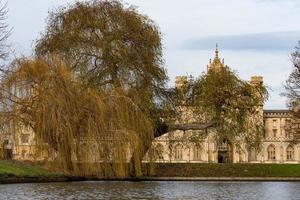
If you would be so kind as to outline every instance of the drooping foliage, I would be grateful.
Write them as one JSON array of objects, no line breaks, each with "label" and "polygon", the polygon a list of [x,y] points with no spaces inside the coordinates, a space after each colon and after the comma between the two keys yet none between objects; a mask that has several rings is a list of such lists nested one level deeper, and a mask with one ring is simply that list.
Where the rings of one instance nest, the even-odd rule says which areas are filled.
[{"label": "drooping foliage", "polygon": [[37,159],[47,159],[59,169],[74,175],[88,175],[116,177],[124,177],[129,175],[128,167],[127,163],[134,157],[133,169],[137,176],[141,176],[141,158],[144,152],[143,148],[145,142],[153,141],[153,134],[152,125],[148,118],[132,100],[119,92],[118,93],[105,91],[91,88],[86,88],[78,77],[71,72],[69,67],[59,60],[53,59],[51,63],[47,63],[41,60],[31,60],[21,59],[14,62],[14,70],[10,73],[2,84],[8,90],[2,90],[2,98],[11,101],[5,117],[10,116],[15,126],[20,127],[30,126],[35,135],[36,149],[36,155]]},{"label": "drooping foliage", "polygon": [[[118,1],[112,0],[92,0],[94,1],[78,2],[69,6],[57,9],[50,13],[48,20],[46,31],[37,42],[35,52],[40,59],[51,60],[53,54],[64,60],[72,73],[76,74],[86,89],[93,89],[103,91],[109,93],[113,92],[126,97],[132,101],[144,114],[150,120],[154,130],[155,135],[163,134],[166,130],[166,125],[161,121],[161,117],[168,115],[175,109],[170,97],[174,92],[170,90],[166,90],[166,83],[167,79],[166,70],[162,67],[163,63],[162,53],[161,34],[155,23],[146,16],[139,14],[134,7],[128,7]],[[151,145],[151,141],[144,142],[144,148],[146,149]]]}]

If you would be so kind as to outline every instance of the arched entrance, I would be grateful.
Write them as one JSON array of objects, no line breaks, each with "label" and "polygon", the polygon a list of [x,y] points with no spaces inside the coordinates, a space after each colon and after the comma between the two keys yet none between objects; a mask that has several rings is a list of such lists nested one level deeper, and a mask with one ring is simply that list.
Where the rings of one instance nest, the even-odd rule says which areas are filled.
[{"label": "arched entrance", "polygon": [[232,163],[233,161],[233,150],[232,145],[227,139],[223,139],[220,143],[219,145],[218,143],[218,163]]}]

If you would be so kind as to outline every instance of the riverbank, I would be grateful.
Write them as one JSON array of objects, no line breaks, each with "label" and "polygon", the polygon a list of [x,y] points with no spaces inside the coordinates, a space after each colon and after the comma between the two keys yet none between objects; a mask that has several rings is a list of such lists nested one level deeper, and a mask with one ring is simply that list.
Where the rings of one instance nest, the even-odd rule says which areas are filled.
[{"label": "riverbank", "polygon": [[220,182],[218,181],[225,182],[236,182],[234,181],[241,182],[247,181],[252,182],[296,182],[300,182],[300,177],[147,177],[139,179],[141,181],[199,181],[199,182],[203,181]]},{"label": "riverbank", "polygon": [[155,164],[154,176],[147,173],[149,171],[149,165],[146,164],[143,166],[145,175],[139,178],[124,178],[126,179],[115,178],[78,177],[69,176],[58,173],[51,172],[34,163],[27,163],[11,161],[0,161],[0,184],[15,183],[61,182],[84,181],[101,181],[105,180],[116,181],[124,180],[129,181],[300,181],[300,164],[214,164],[192,163],[163,163]]}]

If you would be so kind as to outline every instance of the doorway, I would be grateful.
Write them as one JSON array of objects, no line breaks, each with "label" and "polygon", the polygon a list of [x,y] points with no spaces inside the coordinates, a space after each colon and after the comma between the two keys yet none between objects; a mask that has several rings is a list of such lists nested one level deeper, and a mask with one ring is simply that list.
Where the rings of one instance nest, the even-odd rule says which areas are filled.
[{"label": "doorway", "polygon": [[226,139],[223,139],[221,143],[218,146],[218,163],[232,163],[233,161],[233,155],[232,146],[230,142]]}]

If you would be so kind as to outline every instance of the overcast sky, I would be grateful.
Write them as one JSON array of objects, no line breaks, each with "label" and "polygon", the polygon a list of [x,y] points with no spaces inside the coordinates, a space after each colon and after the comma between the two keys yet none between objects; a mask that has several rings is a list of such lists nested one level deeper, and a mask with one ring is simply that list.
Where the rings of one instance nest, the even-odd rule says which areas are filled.
[{"label": "overcast sky", "polygon": [[[271,99],[265,104],[265,109],[281,109],[286,107],[286,99],[279,94],[283,91],[283,84],[292,68],[290,55],[300,38],[300,29],[299,25],[300,13],[300,0],[181,0],[125,0],[130,5],[135,5],[140,13],[147,15],[157,23],[163,34],[163,42],[166,65],[172,86],[176,75],[190,75],[197,76],[205,70],[208,62],[214,55],[215,44],[219,43],[220,56],[225,58],[225,62],[243,78],[248,80],[253,75],[261,75],[271,91]],[[8,0],[9,13],[8,22],[13,28],[13,32],[10,38],[10,43],[17,54],[31,55],[34,42],[45,28],[48,12],[54,8],[75,1],[71,0]]]}]

